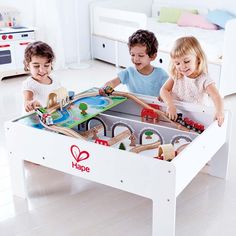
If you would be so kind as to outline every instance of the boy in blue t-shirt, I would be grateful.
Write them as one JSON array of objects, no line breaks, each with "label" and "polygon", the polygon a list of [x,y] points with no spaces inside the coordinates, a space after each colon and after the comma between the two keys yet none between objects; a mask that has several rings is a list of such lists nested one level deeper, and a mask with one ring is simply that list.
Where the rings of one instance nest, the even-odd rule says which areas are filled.
[{"label": "boy in blue t-shirt", "polygon": [[110,86],[114,88],[120,84],[120,83],[125,84],[130,92],[134,93],[159,97],[159,93],[162,86],[168,78],[168,74],[162,69],[151,65],[151,62],[155,60],[157,56],[158,42],[155,36],[152,32],[145,30],[138,30],[129,37],[128,45],[132,63],[134,64],[134,67],[129,67],[118,73],[117,77],[107,82],[104,86]]}]

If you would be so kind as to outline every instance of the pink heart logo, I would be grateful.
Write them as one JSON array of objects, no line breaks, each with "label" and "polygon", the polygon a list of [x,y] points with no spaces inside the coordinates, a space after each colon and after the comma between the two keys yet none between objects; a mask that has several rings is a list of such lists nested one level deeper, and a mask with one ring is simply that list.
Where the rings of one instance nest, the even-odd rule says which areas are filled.
[{"label": "pink heart logo", "polygon": [[80,151],[79,147],[75,145],[72,145],[70,149],[72,155],[77,162],[79,162],[85,160],[89,158],[89,153],[86,151]]}]

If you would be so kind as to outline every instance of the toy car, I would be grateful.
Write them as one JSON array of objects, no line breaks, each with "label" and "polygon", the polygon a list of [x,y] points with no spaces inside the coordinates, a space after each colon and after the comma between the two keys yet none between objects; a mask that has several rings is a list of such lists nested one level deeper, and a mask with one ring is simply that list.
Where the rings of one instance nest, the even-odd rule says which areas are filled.
[{"label": "toy car", "polygon": [[49,126],[49,125],[53,125],[53,119],[51,115],[52,114],[49,114],[45,108],[41,107],[39,108],[38,108],[35,110],[39,117],[41,121],[45,124]]}]

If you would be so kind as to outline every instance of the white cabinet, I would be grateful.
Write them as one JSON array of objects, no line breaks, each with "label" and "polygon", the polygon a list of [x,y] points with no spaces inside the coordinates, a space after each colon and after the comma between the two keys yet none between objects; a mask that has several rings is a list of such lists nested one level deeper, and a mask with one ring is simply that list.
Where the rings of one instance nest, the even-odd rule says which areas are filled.
[{"label": "white cabinet", "polygon": [[17,28],[2,28],[2,31],[0,31],[0,80],[5,77],[17,75],[21,74],[25,74],[23,61],[24,59],[24,52],[27,45],[35,40],[35,33],[34,29],[30,29],[25,27],[21,27]]},{"label": "white cabinet", "polygon": [[[15,68],[15,58],[16,57],[12,56],[15,47],[14,42],[1,42],[0,40],[0,76],[4,71],[8,71],[11,70]],[[1,38],[1,34],[0,36]]]},{"label": "white cabinet", "polygon": [[93,35],[92,38],[92,57],[114,64],[116,64],[116,41]]},{"label": "white cabinet", "polygon": [[168,72],[169,63],[170,57],[168,53],[162,51],[158,51],[157,56],[157,58],[153,62],[152,64],[157,67],[161,67],[162,68]]},{"label": "white cabinet", "polygon": [[36,40],[32,39],[26,39],[28,40],[24,40],[16,41],[15,44],[15,52],[16,52],[15,56],[16,66],[16,70],[18,70],[23,69],[24,65],[23,66],[24,57],[24,53],[26,48],[28,44],[33,42],[34,41]]},{"label": "white cabinet", "polygon": [[118,42],[117,59],[118,66],[124,67],[128,67],[133,65],[131,61],[131,59],[127,43],[123,42]]}]

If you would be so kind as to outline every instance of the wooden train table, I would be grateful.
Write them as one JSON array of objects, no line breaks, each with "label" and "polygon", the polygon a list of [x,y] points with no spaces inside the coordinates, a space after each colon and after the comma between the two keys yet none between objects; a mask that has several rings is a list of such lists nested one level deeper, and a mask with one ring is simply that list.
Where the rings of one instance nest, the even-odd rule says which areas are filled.
[{"label": "wooden train table", "polygon": [[[165,105],[159,102],[154,97],[144,96],[137,97],[126,93],[117,92],[108,97],[101,97],[97,94],[95,87],[89,91],[79,94],[78,99],[62,111],[57,110],[52,113],[55,123],[52,127],[42,126],[35,114],[17,118],[5,123],[5,128],[12,181],[13,194],[27,199],[27,190],[25,184],[24,160],[28,161],[89,180],[97,182],[151,199],[153,203],[153,236],[161,235],[170,236],[175,235],[176,198],[208,162],[210,175],[226,179],[227,173],[230,117],[228,111],[225,111],[225,121],[222,127],[218,127],[217,122],[213,121],[214,109],[207,107],[197,106],[180,103],[176,103],[178,109],[185,116],[204,124],[205,130],[201,134],[184,129],[177,129],[175,124],[162,117],[157,121],[145,120],[140,116],[146,104],[160,105],[160,115],[165,113]],[[170,144],[174,147],[176,156],[170,161],[157,159],[159,145],[162,145],[162,151]],[[88,104],[87,117],[79,112],[78,107],[81,102]]]}]

